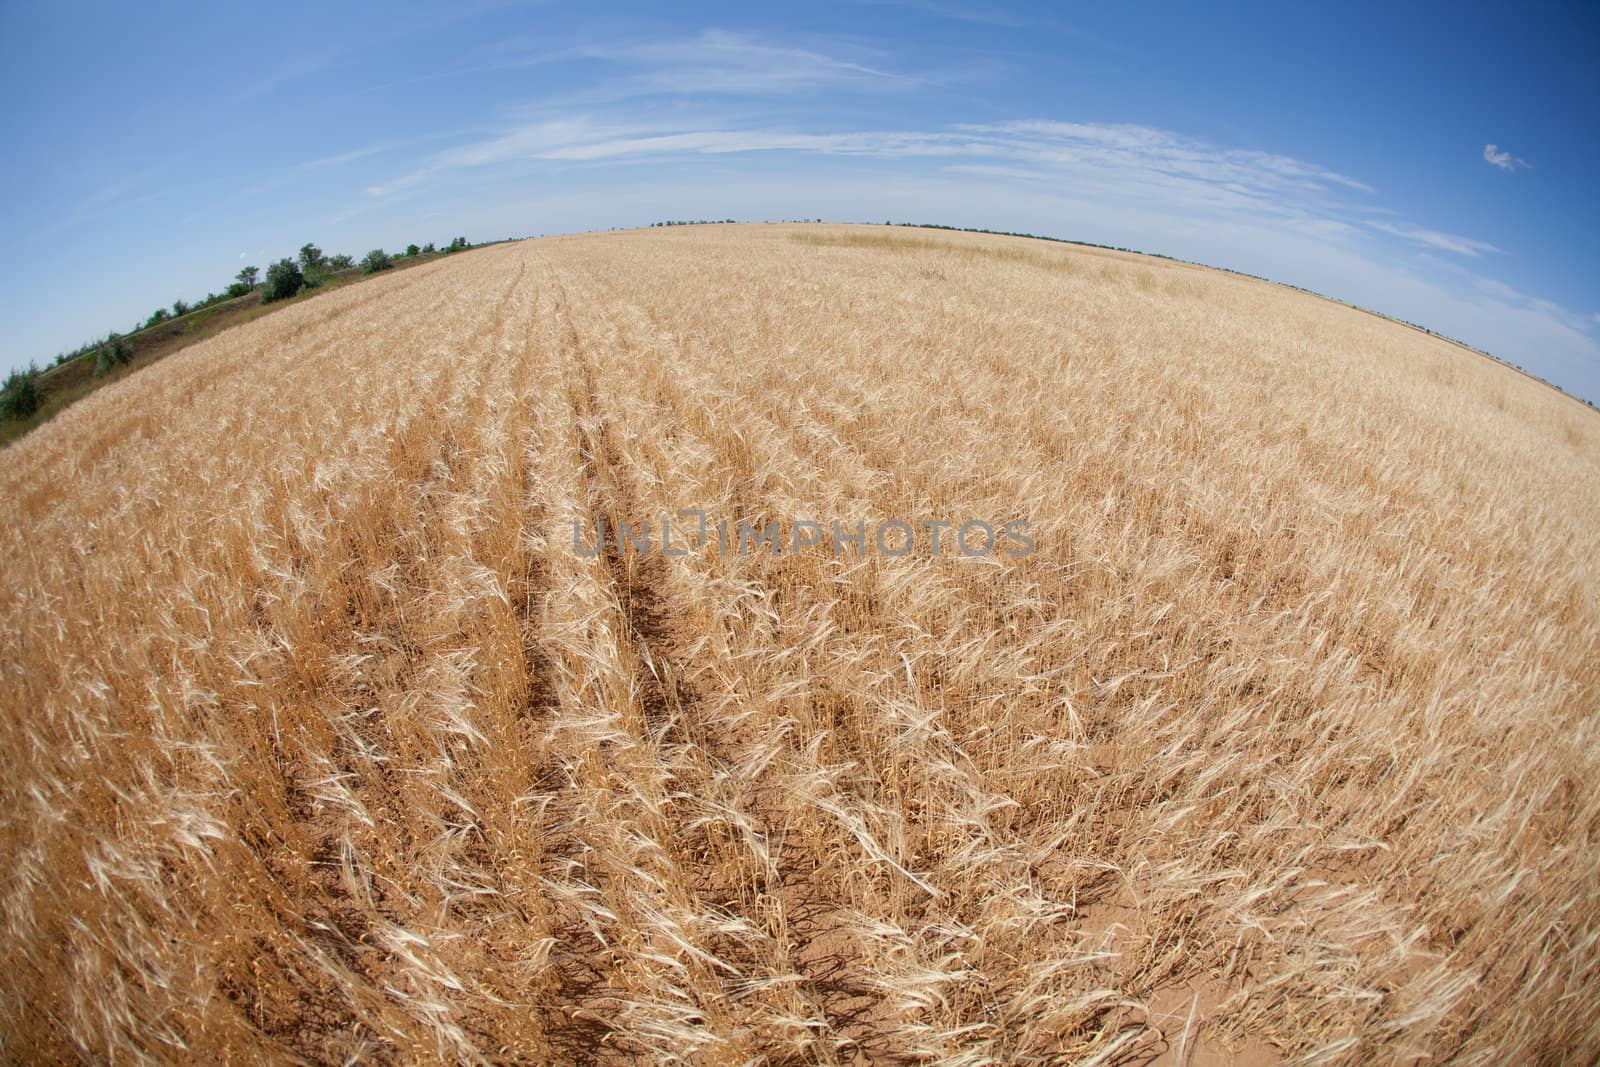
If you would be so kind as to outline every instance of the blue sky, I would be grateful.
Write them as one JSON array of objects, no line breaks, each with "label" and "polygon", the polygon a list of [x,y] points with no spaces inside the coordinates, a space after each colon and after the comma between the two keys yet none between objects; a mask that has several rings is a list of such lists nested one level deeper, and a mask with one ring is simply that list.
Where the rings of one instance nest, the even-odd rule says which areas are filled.
[{"label": "blue sky", "polygon": [[0,3],[0,79],[6,95],[0,307],[10,325],[0,363],[19,366],[133,324],[158,306],[222,289],[242,264],[264,266],[309,241],[358,256],[373,247],[641,225],[666,218],[909,220],[1027,231],[1143,249],[1260,274],[1396,315],[1480,346],[1591,400],[1600,400],[1600,6],[1447,4],[1015,5],[916,0],[784,5],[457,4],[215,5]]}]

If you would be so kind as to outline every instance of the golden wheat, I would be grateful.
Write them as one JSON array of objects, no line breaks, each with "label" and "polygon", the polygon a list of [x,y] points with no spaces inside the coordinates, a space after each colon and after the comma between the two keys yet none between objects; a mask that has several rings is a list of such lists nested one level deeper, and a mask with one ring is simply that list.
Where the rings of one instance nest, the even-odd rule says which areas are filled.
[{"label": "golden wheat", "polygon": [[[1591,1062],[1600,1049],[1600,418],[1540,383],[1417,331],[1262,282],[1114,253],[960,234],[904,236],[870,228],[748,226],[593,235],[496,246],[325,295],[206,341],[80,403],[7,451],[1,479],[11,518],[0,533],[4,900],[0,1016],[6,1058],[53,1061],[1150,1062]],[[1031,520],[1032,554],[846,551],[575,551],[571,532],[693,510],[717,520]]]}]

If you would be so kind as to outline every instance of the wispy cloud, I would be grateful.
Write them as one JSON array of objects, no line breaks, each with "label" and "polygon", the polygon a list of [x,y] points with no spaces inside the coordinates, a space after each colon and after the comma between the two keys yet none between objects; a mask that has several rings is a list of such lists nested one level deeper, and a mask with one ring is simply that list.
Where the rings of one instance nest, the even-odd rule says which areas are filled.
[{"label": "wispy cloud", "polygon": [[1157,198],[1169,206],[1209,212],[1242,213],[1326,223],[1333,221],[1340,196],[1373,191],[1365,183],[1317,164],[1266,152],[1213,145],[1154,128],[1130,125],[1031,121],[963,125],[940,130],[809,131],[745,125],[684,122],[639,123],[579,114],[561,118],[544,117],[436,154],[415,171],[368,187],[371,195],[381,197],[422,185],[454,172],[522,161],[614,162],[767,152],[888,159],[944,159],[970,173],[1052,182],[1078,192],[1118,198]]},{"label": "wispy cloud", "polygon": [[[392,141],[367,146],[346,152],[304,161],[297,165],[300,170],[314,170],[340,166],[402,147],[409,142],[401,141]],[[409,143],[414,143],[421,139],[410,139]]]},{"label": "wispy cloud", "polygon": [[893,69],[887,54],[854,41],[829,38],[772,44],[744,33],[709,28],[693,36],[555,43],[544,37],[514,36],[479,50],[475,58],[459,66],[416,75],[373,86],[372,91],[491,73],[557,67],[561,82],[573,87],[561,93],[560,104],[590,107],[649,99],[653,102],[684,97],[761,97],[837,91],[907,91],[933,83],[932,76]]},{"label": "wispy cloud", "polygon": [[771,45],[742,34],[709,29],[696,37],[587,47],[574,54],[626,64],[636,70],[632,80],[639,89],[677,94],[755,94],[786,93],[861,81],[906,82],[916,79],[867,62],[871,57],[857,48],[836,47],[834,54],[811,48]]},{"label": "wispy cloud", "polygon": [[1484,278],[1478,278],[1475,283],[1478,288],[1489,295],[1498,299],[1511,302],[1517,302],[1524,299],[1522,294],[1512,287],[1496,280]]},{"label": "wispy cloud", "polygon": [[1477,257],[1484,253],[1497,253],[1501,250],[1490,243],[1458,235],[1431,230],[1411,225],[1372,221],[1365,224],[1373,229],[1395,235],[1428,247],[1472,257]]},{"label": "wispy cloud", "polygon": [[991,164],[953,164],[944,168],[947,173],[968,174],[987,177],[1012,178],[1040,182],[1052,181],[1053,175],[1046,170],[1023,167]]},{"label": "wispy cloud", "polygon": [[1485,144],[1482,157],[1490,164],[1507,171],[1514,171],[1518,169],[1531,168],[1531,164],[1520,158],[1512,156],[1509,151],[1499,149],[1496,144]]},{"label": "wispy cloud", "polygon": [[[1498,307],[1508,313],[1514,311],[1531,318],[1537,318],[1550,326],[1571,334],[1581,334],[1590,328],[1591,320],[1580,313],[1572,311],[1553,301],[1528,295],[1507,284],[1495,279],[1475,277],[1472,284],[1490,299],[1490,306]],[[1600,321],[1600,315],[1595,315],[1592,321]]]},{"label": "wispy cloud", "polygon": [[866,6],[896,7],[928,16],[955,21],[1013,29],[1019,29],[1028,25],[1027,20],[1008,12],[980,4],[966,6],[934,0],[856,0]]}]

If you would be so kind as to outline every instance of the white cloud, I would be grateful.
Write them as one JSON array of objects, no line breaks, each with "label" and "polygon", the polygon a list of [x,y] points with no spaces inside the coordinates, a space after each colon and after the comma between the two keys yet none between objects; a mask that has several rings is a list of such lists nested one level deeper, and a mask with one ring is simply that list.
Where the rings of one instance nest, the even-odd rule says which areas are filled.
[{"label": "white cloud", "polygon": [[1498,253],[1500,249],[1489,243],[1466,237],[1427,229],[1410,225],[1370,221],[1365,224],[1374,229],[1407,239],[1429,247],[1477,258],[1482,253]]},{"label": "white cloud", "polygon": [[1014,178],[1035,181],[1052,181],[1052,176],[1048,171],[1023,167],[987,164],[954,164],[944,168],[946,172],[993,177]]},{"label": "white cloud", "polygon": [[1029,138],[1075,154],[1113,153],[1167,171],[1211,181],[1242,179],[1252,184],[1317,188],[1331,184],[1369,193],[1373,191],[1367,184],[1318,165],[1261,151],[1223,148],[1150,127],[1123,124],[1111,125],[1030,120],[983,126],[966,126],[961,129]]},{"label": "white cloud", "polygon": [[1486,144],[1483,153],[1483,158],[1489,163],[1504,170],[1513,171],[1523,168],[1531,168],[1531,164],[1519,158],[1512,156],[1509,151],[1501,150],[1494,144]]},{"label": "white cloud", "polygon": [[1017,16],[981,5],[967,7],[928,0],[858,0],[858,2],[872,6],[899,7],[925,15],[957,21],[1014,29],[1022,29],[1028,25],[1027,21]]},{"label": "white cloud", "polygon": [[633,81],[639,89],[680,94],[713,93],[741,94],[790,92],[848,82],[868,81],[887,82],[910,80],[905,76],[868,64],[865,56],[830,55],[814,49],[764,44],[747,36],[718,30],[707,30],[697,37],[586,48],[579,53],[586,57],[621,62],[637,68]]},{"label": "white cloud", "polygon": [[1519,301],[1523,299],[1522,294],[1510,286],[1495,280],[1484,278],[1478,278],[1475,283],[1479,289],[1491,296],[1504,301]]},{"label": "white cloud", "polygon": [[[1199,212],[1220,213],[1248,212],[1300,226],[1343,227],[1337,197],[1352,192],[1371,193],[1366,184],[1320,165],[1270,153],[1217,146],[1145,126],[1024,121],[923,131],[887,130],[814,132],[683,121],[651,125],[580,116],[537,118],[492,137],[464,144],[434,155],[415,171],[368,188],[379,198],[459,171],[521,161],[616,162],[762,152],[782,152],[884,159],[943,158],[962,168],[986,168],[991,177],[1031,178],[1071,186],[1079,195],[1095,193],[1120,199],[1140,197]],[[1489,248],[1457,237],[1453,248]]]}]

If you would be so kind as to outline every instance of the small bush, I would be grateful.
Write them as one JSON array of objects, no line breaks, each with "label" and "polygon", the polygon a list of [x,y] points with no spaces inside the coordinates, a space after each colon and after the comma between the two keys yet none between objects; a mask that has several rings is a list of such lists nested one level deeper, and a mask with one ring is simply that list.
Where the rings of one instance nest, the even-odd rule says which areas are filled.
[{"label": "small bush", "polygon": [[167,320],[171,316],[165,307],[156,309],[148,318],[144,324],[144,328],[153,327]]},{"label": "small bush", "polygon": [[422,247],[421,252],[428,254],[436,253],[436,248],[434,242],[429,242]]},{"label": "small bush", "polygon": [[362,259],[361,266],[363,273],[370,274],[393,267],[393,260],[383,249],[373,249]]},{"label": "small bush", "polygon": [[120,335],[114,332],[94,348],[96,357],[94,372],[95,377],[104,376],[119,366],[126,365],[131,361],[132,353],[128,345]]},{"label": "small bush", "polygon": [[421,249],[417,244],[412,243],[407,246],[405,254],[408,257],[415,257],[420,253]]},{"label": "small bush", "polygon": [[230,298],[234,298],[248,294],[254,286],[241,282],[237,281],[230,284],[226,291],[226,296]]},{"label": "small bush", "polygon": [[180,317],[187,313],[190,309],[190,305],[181,299],[174,302],[172,308],[174,317]]},{"label": "small bush", "polygon": [[268,303],[293,296],[305,287],[305,279],[300,269],[293,260],[283,259],[269,266],[262,292],[261,303]]},{"label": "small bush", "polygon": [[37,384],[38,370],[31,367],[25,370],[13,370],[6,379],[4,386],[0,391],[0,414],[13,419],[25,418],[35,413],[43,403],[43,395]]},{"label": "small bush", "polygon": [[327,258],[326,263],[326,268],[330,271],[341,271],[350,269],[355,266],[353,258],[346,254],[338,254]]}]

